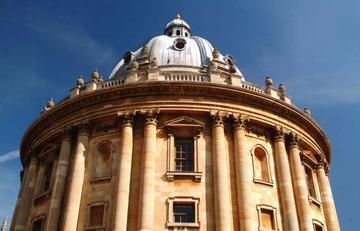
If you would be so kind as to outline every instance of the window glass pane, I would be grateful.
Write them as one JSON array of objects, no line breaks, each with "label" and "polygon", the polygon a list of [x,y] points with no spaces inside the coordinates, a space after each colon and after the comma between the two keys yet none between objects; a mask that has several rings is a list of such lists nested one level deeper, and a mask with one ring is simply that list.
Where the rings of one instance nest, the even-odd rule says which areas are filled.
[{"label": "window glass pane", "polygon": [[174,219],[176,223],[194,223],[195,221],[195,208],[194,204],[179,204],[177,203],[173,205],[173,209]]},{"label": "window glass pane", "polygon": [[89,216],[90,221],[89,222],[90,226],[102,226],[103,224],[104,209],[104,205],[97,205],[95,206],[91,206],[90,211],[90,218]]},{"label": "window glass pane", "polygon": [[272,230],[276,229],[275,228],[274,219],[274,215],[272,210],[265,209],[261,209],[261,216],[262,228]]},{"label": "window glass pane", "polygon": [[175,170],[178,171],[193,171],[193,139],[180,139],[176,138],[175,141],[175,148],[176,152],[175,157]]},{"label": "window glass pane", "polygon": [[323,231],[323,228],[319,225],[315,224],[315,231]]},{"label": "window glass pane", "polygon": [[306,167],[305,168],[305,173],[307,182],[308,190],[309,195],[315,198],[316,197],[315,190],[314,182],[312,176],[312,170],[310,168]]},{"label": "window glass pane", "polygon": [[32,227],[32,231],[42,231],[42,229],[43,219],[37,219],[39,220],[34,221]]},{"label": "window glass pane", "polygon": [[43,183],[43,190],[44,192],[49,190],[50,188],[51,179],[53,164],[51,163],[46,163],[44,168]]}]

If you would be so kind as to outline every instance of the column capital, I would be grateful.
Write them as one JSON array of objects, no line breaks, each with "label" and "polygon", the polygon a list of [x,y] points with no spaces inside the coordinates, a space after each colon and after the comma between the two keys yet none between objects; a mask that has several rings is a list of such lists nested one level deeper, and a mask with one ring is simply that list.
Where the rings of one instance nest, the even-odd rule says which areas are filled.
[{"label": "column capital", "polygon": [[122,127],[133,127],[134,120],[135,114],[135,112],[131,112],[125,111],[127,112],[118,112],[118,115],[121,128]]},{"label": "column capital", "polygon": [[73,134],[73,129],[70,127],[64,127],[63,131],[62,132],[62,138],[63,140],[67,139],[65,140],[70,140]]},{"label": "column capital", "polygon": [[274,137],[275,141],[280,141],[284,142],[285,140],[285,133],[282,126],[276,125],[275,124],[274,131]]},{"label": "column capital", "polygon": [[324,156],[320,154],[320,158],[319,156],[318,162],[316,166],[317,169],[324,169],[324,170],[327,176],[329,173],[329,165],[327,161]]},{"label": "column capital", "polygon": [[247,127],[247,125],[249,121],[250,120],[248,116],[240,115],[234,115],[233,118],[233,126],[234,130],[245,130]]},{"label": "column capital", "polygon": [[158,120],[159,110],[157,109],[151,109],[145,112],[145,125],[153,124],[153,125],[157,126]]},{"label": "column capital", "polygon": [[224,127],[224,119],[225,117],[218,111],[214,112],[211,112],[212,126],[215,127],[219,126]]},{"label": "column capital", "polygon": [[291,131],[292,132],[289,132],[287,136],[289,147],[297,147],[300,140],[299,136],[295,133]]},{"label": "column capital", "polygon": [[83,122],[82,122],[76,126],[77,132],[78,130],[78,135],[89,136],[90,134],[90,127],[91,129],[89,121],[85,121]]}]

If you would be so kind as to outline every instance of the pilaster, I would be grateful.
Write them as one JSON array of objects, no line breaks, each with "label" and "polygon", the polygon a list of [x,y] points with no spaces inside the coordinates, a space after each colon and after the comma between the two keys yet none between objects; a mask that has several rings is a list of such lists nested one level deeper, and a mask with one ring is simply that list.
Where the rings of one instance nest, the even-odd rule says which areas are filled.
[{"label": "pilaster", "polygon": [[51,196],[49,212],[46,221],[45,229],[48,230],[54,230],[54,231],[58,230],[61,211],[61,206],[64,199],[66,181],[67,179],[69,162],[70,158],[71,150],[71,134],[70,129],[66,128],[64,131],[62,138],[61,148],[57,165],[56,172],[54,176],[54,187]]},{"label": "pilaster", "polygon": [[238,197],[239,222],[241,231],[246,231],[255,230],[257,226],[257,222],[256,209],[255,211],[256,206],[252,198],[252,170],[251,172],[252,161],[248,146],[247,147],[246,129],[248,118],[243,116],[235,116],[233,121],[234,139],[234,150],[235,160],[236,178],[236,182]]},{"label": "pilaster", "polygon": [[127,231],[127,223],[129,204],[130,183],[131,177],[131,171],[133,148],[133,125],[134,115],[131,113],[124,113],[120,114],[121,132],[120,148],[118,164],[116,177],[117,183],[116,181],[117,186],[115,196],[114,227],[114,231]]},{"label": "pilaster", "polygon": [[147,112],[146,111],[145,116],[143,146],[142,174],[140,194],[139,221],[139,230],[144,231],[153,230],[154,226],[155,190],[155,185],[156,151],[156,132],[158,120],[157,121],[158,113],[156,110],[151,110]]},{"label": "pilaster", "polygon": [[17,202],[16,209],[17,213],[13,220],[11,227],[12,230],[19,231],[26,230],[26,226],[29,219],[30,207],[31,209],[34,188],[35,184],[37,168],[38,168],[38,162],[37,157],[35,157],[33,153],[28,168],[26,172],[26,177],[23,182],[23,187],[22,192],[19,193],[19,197]]},{"label": "pilaster", "polygon": [[77,225],[78,219],[83,186],[85,170],[85,159],[88,151],[89,135],[89,125],[86,123],[78,126],[78,130],[77,141],[74,154],[72,166],[72,174],[70,177],[66,205],[64,211],[63,223],[62,230],[66,231],[69,230],[77,230]]},{"label": "pilaster", "polygon": [[311,212],[309,205],[307,183],[304,168],[301,162],[300,153],[298,145],[299,139],[297,134],[290,132],[288,136],[288,145],[290,166],[295,198],[298,215],[300,226],[300,231],[313,231],[313,228]]},{"label": "pilaster", "polygon": [[212,139],[213,147],[212,151],[213,155],[213,166],[214,188],[215,212],[215,222],[217,231],[230,230],[232,226],[231,205],[230,200],[231,196],[230,187],[230,182],[228,170],[228,163],[227,152],[225,146],[224,121],[224,116],[219,112],[215,112],[217,113],[212,114]]},{"label": "pilaster", "polygon": [[322,203],[324,211],[325,218],[327,229],[329,231],[340,231],[340,227],[338,219],[334,201],[333,196],[330,185],[330,181],[328,176],[326,173],[327,165],[325,161],[326,160],[321,160],[318,165],[317,168],[317,174],[319,185]]},{"label": "pilaster", "polygon": [[291,177],[290,167],[285,145],[285,134],[283,128],[279,126],[275,126],[274,133],[274,153],[276,169],[276,173],[278,180],[278,184],[282,211],[284,226],[284,230],[299,231],[298,219],[292,184]]}]

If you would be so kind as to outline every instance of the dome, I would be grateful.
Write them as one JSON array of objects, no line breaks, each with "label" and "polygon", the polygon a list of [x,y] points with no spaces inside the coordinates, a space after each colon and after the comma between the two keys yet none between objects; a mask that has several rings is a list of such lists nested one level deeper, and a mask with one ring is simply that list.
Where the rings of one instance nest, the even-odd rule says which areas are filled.
[{"label": "dome", "polygon": [[[123,57],[114,68],[109,78],[122,78],[125,74],[127,69],[133,61],[146,58],[150,61],[156,58],[159,66],[182,66],[203,68],[208,67],[213,59],[213,54],[214,48],[208,40],[197,36],[193,36],[189,25],[178,15],[176,18],[168,23],[164,31],[164,35],[157,36],[151,39],[138,50],[126,52]],[[245,79],[239,69],[235,66],[235,62],[232,56],[219,54],[218,60],[223,63],[227,70],[234,69],[236,74],[240,76],[243,81]]]}]

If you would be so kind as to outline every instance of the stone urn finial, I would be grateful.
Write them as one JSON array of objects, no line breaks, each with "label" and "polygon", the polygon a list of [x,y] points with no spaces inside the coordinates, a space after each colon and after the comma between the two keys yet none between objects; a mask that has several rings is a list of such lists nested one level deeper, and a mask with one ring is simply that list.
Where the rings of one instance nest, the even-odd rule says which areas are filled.
[{"label": "stone urn finial", "polygon": [[144,56],[148,55],[149,51],[147,45],[144,45],[141,50],[141,55]]},{"label": "stone urn finial", "polygon": [[220,55],[220,54],[219,50],[215,48],[212,52],[213,59],[219,59]]},{"label": "stone urn finial", "polygon": [[304,113],[309,116],[311,116],[311,112],[309,108],[305,107],[304,109]]},{"label": "stone urn finial", "polygon": [[81,86],[80,87],[84,85],[84,79],[82,75],[80,75],[77,80],[76,82],[77,86]]},{"label": "stone urn finial", "polygon": [[265,84],[267,88],[271,88],[273,84],[273,80],[272,80],[271,76],[266,76],[265,83]]},{"label": "stone urn finial", "polygon": [[139,65],[137,61],[135,59],[130,65],[130,70],[134,70],[134,71],[138,69]]},{"label": "stone urn finial", "polygon": [[150,64],[150,68],[152,69],[156,69],[158,67],[158,63],[156,57],[154,57],[151,62]]},{"label": "stone urn finial", "polygon": [[279,93],[284,94],[286,89],[284,84],[279,84],[279,85],[278,89]]},{"label": "stone urn finial", "polygon": [[46,107],[49,108],[55,107],[53,106],[55,105],[53,99],[54,98],[50,98],[47,102],[47,103]]},{"label": "stone urn finial", "polygon": [[92,79],[98,80],[100,76],[100,75],[97,69],[94,69],[94,70],[91,75]]}]

